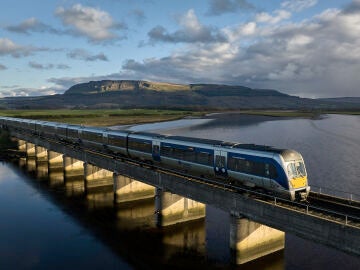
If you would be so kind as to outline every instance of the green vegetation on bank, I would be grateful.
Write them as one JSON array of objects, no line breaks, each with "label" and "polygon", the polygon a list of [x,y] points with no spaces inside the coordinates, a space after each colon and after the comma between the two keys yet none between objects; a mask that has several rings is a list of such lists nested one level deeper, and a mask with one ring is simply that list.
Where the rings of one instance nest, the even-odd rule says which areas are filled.
[{"label": "green vegetation on bank", "polygon": [[[0,110],[0,116],[5,116],[21,118],[33,119],[83,125],[96,126],[104,126],[127,125],[167,121],[180,119],[186,117],[199,117],[204,116],[207,112],[202,111],[200,112],[184,110],[166,110],[144,109],[110,109],[104,110],[100,109],[96,110],[84,110],[59,109],[55,110]],[[360,111],[321,111],[317,110],[311,111],[283,110],[243,110],[239,111],[215,111],[218,113],[232,113],[237,112],[243,114],[259,115],[277,117],[290,117],[315,118],[322,114],[339,114],[360,115]]]},{"label": "green vegetation on bank", "polygon": [[0,110],[0,115],[3,116],[14,117],[47,121],[61,122],[65,123],[98,126],[104,126],[125,125],[174,120],[190,116],[200,116],[204,114],[204,112],[199,112],[180,110],[162,110],[140,109],[130,109],[100,110],[71,110],[61,109],[59,110]]}]

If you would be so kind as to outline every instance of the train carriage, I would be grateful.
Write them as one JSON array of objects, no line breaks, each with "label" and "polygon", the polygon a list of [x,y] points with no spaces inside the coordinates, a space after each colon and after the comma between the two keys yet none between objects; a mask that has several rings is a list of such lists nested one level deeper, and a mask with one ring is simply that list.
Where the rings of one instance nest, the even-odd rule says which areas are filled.
[{"label": "train carriage", "polygon": [[107,135],[106,137],[107,131],[108,130],[104,129],[88,127],[82,127],[78,134],[79,142],[85,146],[91,148],[95,150],[103,150],[105,145],[107,145]]},{"label": "train carriage", "polygon": [[107,150],[108,150],[116,154],[127,155],[127,140],[128,132],[124,131],[107,131],[106,133],[107,141],[106,146]]}]

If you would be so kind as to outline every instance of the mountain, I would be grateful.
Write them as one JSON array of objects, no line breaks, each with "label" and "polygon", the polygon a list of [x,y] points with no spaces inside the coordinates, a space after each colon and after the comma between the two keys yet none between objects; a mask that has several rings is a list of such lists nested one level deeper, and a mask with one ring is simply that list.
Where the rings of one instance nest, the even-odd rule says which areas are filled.
[{"label": "mountain", "polygon": [[64,94],[88,94],[101,93],[115,91],[120,91],[143,90],[166,91],[191,90],[189,85],[175,84],[169,83],[155,82],[132,80],[103,80],[101,81],[91,81],[87,83],[83,83],[75,85],[69,88]]},{"label": "mountain", "polygon": [[121,91],[156,91],[165,92],[188,91],[192,91],[192,92],[207,96],[284,96],[289,96],[276,90],[252,89],[248,87],[240,86],[235,86],[212,84],[178,84],[159,82],[155,82],[132,80],[103,80],[101,81],[92,81],[75,85],[69,88],[65,93],[65,95],[70,94],[91,94]]},{"label": "mountain", "polygon": [[337,110],[356,110],[360,109],[360,98],[314,99],[302,98],[285,94],[276,90],[268,89],[254,89],[243,86],[222,85],[214,84],[179,84],[159,82],[154,82],[138,80],[104,80],[102,81],[91,81],[87,83],[77,84],[71,87],[63,95],[58,95],[35,97],[29,97],[7,98],[0,99],[0,108],[15,109],[33,109],[72,108],[146,108],[169,109],[214,110],[269,109],[298,109],[312,110],[316,109]]}]

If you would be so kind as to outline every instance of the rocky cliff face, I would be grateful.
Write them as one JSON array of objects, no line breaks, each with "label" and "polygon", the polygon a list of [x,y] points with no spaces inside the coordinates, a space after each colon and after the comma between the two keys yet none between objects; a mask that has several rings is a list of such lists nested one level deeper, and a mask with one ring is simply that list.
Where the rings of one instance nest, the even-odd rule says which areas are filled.
[{"label": "rocky cliff face", "polygon": [[120,91],[143,90],[166,91],[190,90],[190,85],[158,82],[153,82],[138,80],[104,80],[100,81],[91,81],[87,83],[83,83],[75,85],[68,89],[64,94],[89,94],[106,92],[115,91]]},{"label": "rocky cliff face", "polygon": [[64,94],[83,94],[98,93],[112,91],[136,90],[149,87],[149,83],[145,81],[127,80],[103,80],[101,81],[91,81],[87,83],[83,83],[75,85],[68,89]]}]

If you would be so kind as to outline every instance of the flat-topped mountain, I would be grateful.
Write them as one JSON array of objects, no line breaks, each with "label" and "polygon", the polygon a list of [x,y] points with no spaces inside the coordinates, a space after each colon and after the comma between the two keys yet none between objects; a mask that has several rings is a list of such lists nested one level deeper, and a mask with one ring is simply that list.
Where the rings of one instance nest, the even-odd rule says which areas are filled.
[{"label": "flat-topped mountain", "polygon": [[69,88],[64,94],[83,94],[100,93],[114,91],[120,91],[143,90],[168,91],[188,90],[191,88],[187,85],[157,82],[153,82],[137,80],[103,80],[101,81],[91,81],[87,83],[83,83],[77,84]]},{"label": "flat-topped mountain", "polygon": [[65,93],[66,95],[71,94],[92,94],[109,92],[120,91],[151,91],[170,92],[191,91],[206,96],[289,96],[276,90],[258,89],[254,89],[242,86],[235,86],[212,84],[179,84],[160,82],[154,82],[138,80],[104,80],[100,81],[92,81],[85,83],[77,84],[69,88]]},{"label": "flat-topped mountain", "polygon": [[353,109],[357,110],[360,109],[360,100],[356,98],[322,99],[314,99],[302,98],[285,94],[276,90],[266,89],[255,89],[243,86],[224,85],[216,84],[178,84],[162,82],[153,82],[142,80],[103,80],[101,81],[93,81],[77,84],[69,88],[64,94],[48,96],[26,97],[12,97],[0,99],[0,108],[9,109],[40,109],[63,108],[87,108],[92,109],[109,108],[145,108],[168,109],[213,110],[270,109],[306,109],[304,110],[323,109],[332,110],[344,109],[348,110]]}]

